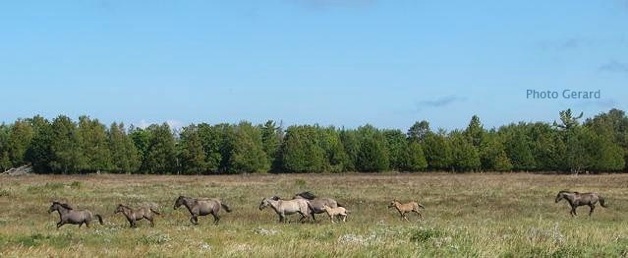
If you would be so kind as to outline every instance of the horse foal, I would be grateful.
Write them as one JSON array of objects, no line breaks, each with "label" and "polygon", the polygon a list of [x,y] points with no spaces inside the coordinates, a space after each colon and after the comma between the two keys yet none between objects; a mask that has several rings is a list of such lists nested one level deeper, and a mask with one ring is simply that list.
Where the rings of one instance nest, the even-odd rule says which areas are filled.
[{"label": "horse foal", "polygon": [[426,208],[420,204],[416,202],[412,201],[408,203],[402,204],[396,200],[393,200],[388,206],[388,208],[393,208],[393,207],[397,209],[401,216],[401,217],[407,221],[409,221],[405,214],[410,212],[414,212],[418,214],[421,219],[423,218],[419,208],[424,208],[422,209]]},{"label": "horse foal", "polygon": [[332,223],[336,223],[334,221],[334,217],[340,217],[344,223],[346,220],[348,212],[344,207],[340,207],[332,208],[328,206],[325,204],[323,204],[322,208],[323,208],[329,217]]},{"label": "horse foal", "polygon": [[122,212],[130,224],[130,227],[133,228],[137,227],[136,222],[140,220],[145,219],[150,222],[151,227],[154,227],[153,214],[162,215],[150,207],[142,207],[138,209],[133,209],[129,207],[119,203],[114,213],[115,214]]}]

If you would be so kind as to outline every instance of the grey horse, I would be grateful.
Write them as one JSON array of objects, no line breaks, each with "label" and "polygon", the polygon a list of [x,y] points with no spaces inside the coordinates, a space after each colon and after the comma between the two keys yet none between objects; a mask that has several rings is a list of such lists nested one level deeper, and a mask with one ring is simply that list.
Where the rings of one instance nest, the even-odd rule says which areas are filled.
[{"label": "grey horse", "polygon": [[217,224],[220,220],[219,212],[223,207],[226,212],[232,212],[231,208],[220,200],[215,198],[207,199],[209,198],[204,198],[196,199],[183,196],[179,196],[175,202],[174,209],[176,209],[182,205],[187,208],[191,215],[190,221],[197,226],[198,222],[198,217],[201,216],[212,215],[214,218],[214,224]]},{"label": "grey horse", "polygon": [[591,216],[595,208],[596,203],[599,202],[601,206],[606,208],[604,198],[597,193],[582,193],[563,190],[558,193],[555,199],[555,203],[557,203],[563,199],[567,200],[571,207],[570,215],[577,216],[576,209],[577,207],[586,205],[590,207],[589,216]]},{"label": "grey horse", "polygon": [[325,205],[331,208],[344,207],[335,200],[331,198],[320,198],[308,191],[297,193],[292,199],[305,199],[309,201],[311,214],[313,220],[316,221],[315,214],[321,214],[326,212],[324,208],[324,204]]},{"label": "grey horse", "polygon": [[56,211],[60,214],[60,220],[57,224],[57,229],[66,224],[78,224],[80,228],[84,223],[87,228],[95,216],[99,221],[102,226],[103,222],[102,216],[98,214],[94,214],[88,210],[75,210],[69,205],[65,203],[54,201],[48,210],[48,214]]}]

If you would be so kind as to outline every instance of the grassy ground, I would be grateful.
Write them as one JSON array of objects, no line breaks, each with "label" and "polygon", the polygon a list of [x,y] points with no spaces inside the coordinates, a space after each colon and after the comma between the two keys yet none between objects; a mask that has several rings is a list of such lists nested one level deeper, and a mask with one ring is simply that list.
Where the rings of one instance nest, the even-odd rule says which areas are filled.
[{"label": "grassy ground", "polygon": [[[231,176],[137,176],[117,175],[0,177],[0,257],[79,257],[179,257],[183,256],[246,257],[542,257],[628,257],[628,251],[628,175],[591,175],[569,176],[526,174],[392,174],[235,175]],[[296,193],[305,190],[336,199],[351,211],[347,223],[331,224],[326,216],[318,215],[319,222],[296,223],[297,215],[291,218],[293,223],[279,224],[273,210],[258,210],[261,198],[276,195],[289,198]],[[220,197],[233,208],[233,213],[223,213],[221,223],[213,226],[211,217],[201,217],[197,226],[190,225],[188,212],[183,208],[173,210],[174,201],[179,194],[194,197]],[[104,216],[105,225],[94,224],[90,229],[66,225],[57,230],[55,226],[59,215],[46,213],[52,199],[66,200],[79,208],[89,209]],[[579,216],[571,219],[567,202],[554,203],[555,194],[562,189],[599,192],[605,197],[609,208],[598,207],[591,218],[587,217],[588,207],[578,208]],[[119,202],[135,207],[144,204],[156,204],[163,215],[156,217],[156,226],[152,229],[146,221],[141,221],[138,228],[132,230],[122,215],[112,213]],[[386,207],[393,198],[403,201],[417,200],[426,207],[423,221],[414,214],[409,215],[410,222],[403,222],[395,211]]]}]

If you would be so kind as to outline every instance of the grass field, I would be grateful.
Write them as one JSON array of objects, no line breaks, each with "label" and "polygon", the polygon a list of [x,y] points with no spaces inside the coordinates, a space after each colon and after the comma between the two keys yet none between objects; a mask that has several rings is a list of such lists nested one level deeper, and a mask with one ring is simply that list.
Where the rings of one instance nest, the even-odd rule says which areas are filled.
[{"label": "grass field", "polygon": [[[200,256],[225,257],[549,257],[628,257],[628,175],[585,175],[491,174],[390,173],[383,174],[234,175],[230,176],[143,176],[117,175],[0,177],[0,257],[196,257]],[[351,211],[346,223],[331,224],[326,215],[317,215],[318,222],[296,223],[298,215],[291,217],[292,223],[279,225],[277,216],[271,209],[259,210],[258,206],[262,198],[277,195],[287,198],[305,190],[336,199]],[[174,201],[179,194],[194,197],[221,197],[234,211],[230,213],[222,212],[222,221],[214,226],[211,217],[201,217],[197,226],[191,225],[188,212],[183,208],[173,210]],[[94,224],[89,228],[66,225],[56,230],[57,214],[47,214],[52,199],[66,200],[79,208],[89,209],[104,216],[105,225]],[[567,202],[554,203],[555,194],[562,189],[600,192],[606,199],[608,208],[598,207],[591,218],[587,217],[588,207],[579,207],[579,217],[571,218]],[[112,213],[119,202],[135,207],[150,203],[158,206],[163,215],[156,217],[156,226],[151,228],[145,220],[138,223],[138,228],[130,229],[124,215]],[[414,214],[409,215],[410,222],[403,222],[395,210],[386,207],[394,197],[402,201],[417,200],[426,207],[423,221]]]}]

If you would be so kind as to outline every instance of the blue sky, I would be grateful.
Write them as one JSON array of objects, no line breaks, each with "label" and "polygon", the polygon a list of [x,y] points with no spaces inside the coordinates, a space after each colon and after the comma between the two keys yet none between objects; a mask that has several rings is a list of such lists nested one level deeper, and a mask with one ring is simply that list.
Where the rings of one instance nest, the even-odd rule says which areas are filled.
[{"label": "blue sky", "polygon": [[[0,88],[0,122],[10,123],[39,114],[51,119],[61,114],[76,119],[83,114],[107,124],[115,121],[138,126],[166,121],[178,126],[194,123],[236,123],[244,119],[259,124],[270,119],[290,124],[313,124],[355,127],[369,123],[377,127],[407,130],[415,121],[428,120],[433,128],[453,129],[466,127],[472,115],[478,115],[486,128],[522,121],[554,121],[560,111],[569,108],[588,117],[616,108],[628,110],[628,0],[482,1],[280,0],[246,1],[25,1],[0,2]],[[600,91],[600,99],[566,99],[562,95],[563,90],[580,91]],[[526,97],[527,90],[558,92],[559,98],[534,99]]]}]

